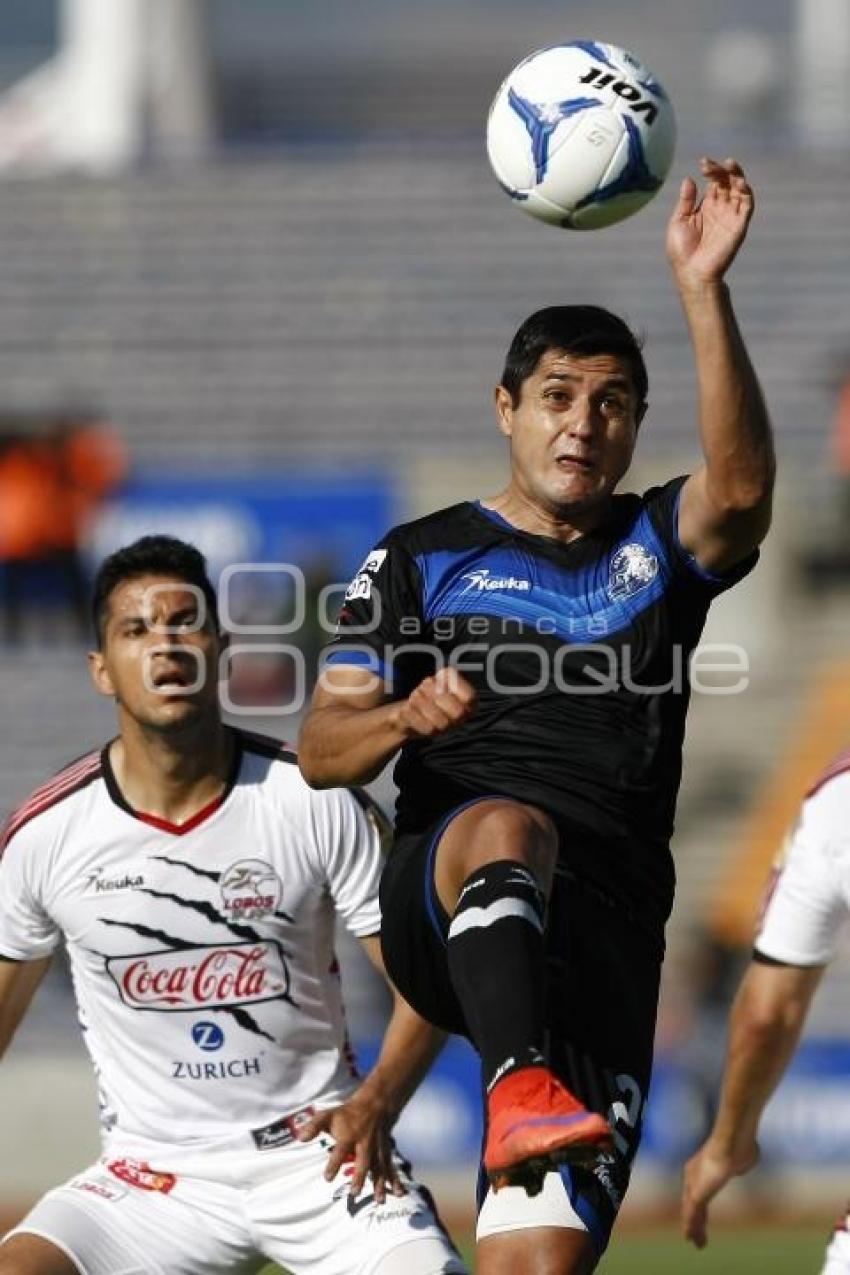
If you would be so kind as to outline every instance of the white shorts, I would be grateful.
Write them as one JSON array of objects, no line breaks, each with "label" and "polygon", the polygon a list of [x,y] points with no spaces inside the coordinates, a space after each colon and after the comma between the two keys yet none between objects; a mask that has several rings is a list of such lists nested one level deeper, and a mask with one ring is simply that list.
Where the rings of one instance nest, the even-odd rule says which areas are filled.
[{"label": "white shorts", "polygon": [[850,1232],[848,1228],[850,1224],[850,1212],[846,1217],[840,1220],[826,1250],[825,1262],[820,1275],[850,1275]]},{"label": "white shorts", "polygon": [[231,1152],[155,1151],[110,1154],[61,1186],[48,1192],[12,1232],[40,1235],[64,1252],[84,1275],[244,1275],[273,1260],[297,1275],[463,1275],[466,1270],[439,1221],[428,1195],[402,1168],[401,1177],[408,1190],[403,1197],[391,1196],[377,1206],[368,1183],[356,1201],[350,1197],[344,1168],[333,1183],[324,1180],[329,1142],[323,1137],[308,1143],[294,1142],[267,1150],[243,1147]]}]

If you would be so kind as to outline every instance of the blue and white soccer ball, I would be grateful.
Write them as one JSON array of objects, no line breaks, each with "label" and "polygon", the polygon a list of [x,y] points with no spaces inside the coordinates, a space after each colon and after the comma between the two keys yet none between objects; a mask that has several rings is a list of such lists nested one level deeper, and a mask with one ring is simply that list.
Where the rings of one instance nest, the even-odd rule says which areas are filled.
[{"label": "blue and white soccer ball", "polygon": [[672,161],[675,144],[675,118],[668,96],[655,76],[630,53],[614,45],[590,41],[577,41],[535,51],[510,72],[493,100],[487,123],[487,153],[498,181],[517,206],[542,221],[573,229],[596,229],[630,217],[653,198],[665,180]]}]

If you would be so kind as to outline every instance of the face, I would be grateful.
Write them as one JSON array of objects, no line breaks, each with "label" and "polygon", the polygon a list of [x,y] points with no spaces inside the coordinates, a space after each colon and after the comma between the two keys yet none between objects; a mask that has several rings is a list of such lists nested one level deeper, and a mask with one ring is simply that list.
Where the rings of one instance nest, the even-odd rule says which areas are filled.
[{"label": "face", "polygon": [[98,691],[117,700],[119,710],[141,725],[165,733],[183,730],[217,712],[218,663],[221,645],[214,618],[207,613],[202,594],[184,581],[158,576],[142,576],[119,584],[110,595],[101,651],[92,652],[89,657],[92,678]]},{"label": "face", "polygon": [[500,431],[510,439],[512,482],[526,499],[551,515],[583,513],[605,502],[630,465],[643,406],[639,403],[627,362],[615,354],[574,355],[555,349],[545,352],[532,375],[522,383],[519,402],[515,408],[507,389],[497,386],[495,401]]}]

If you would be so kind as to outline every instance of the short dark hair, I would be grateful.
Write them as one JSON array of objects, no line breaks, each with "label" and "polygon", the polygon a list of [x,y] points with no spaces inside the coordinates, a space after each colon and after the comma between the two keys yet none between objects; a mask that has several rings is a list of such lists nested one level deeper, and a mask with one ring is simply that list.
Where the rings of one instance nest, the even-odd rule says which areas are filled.
[{"label": "short dark hair", "polygon": [[511,395],[513,406],[517,406],[520,400],[522,383],[533,374],[542,356],[550,349],[560,349],[575,355],[611,354],[622,358],[628,365],[640,406],[645,403],[648,389],[648,378],[639,339],[622,319],[602,307],[588,305],[549,306],[534,313],[524,321],[514,336],[507,353],[500,383]]},{"label": "short dark hair", "polygon": [[207,564],[204,555],[192,545],[168,535],[147,535],[112,553],[101,564],[94,579],[91,604],[93,625],[97,649],[102,647],[111,594],[117,586],[128,580],[148,575],[169,577],[197,586],[203,592],[211,618],[218,629],[218,614],[216,594],[207,572]]}]

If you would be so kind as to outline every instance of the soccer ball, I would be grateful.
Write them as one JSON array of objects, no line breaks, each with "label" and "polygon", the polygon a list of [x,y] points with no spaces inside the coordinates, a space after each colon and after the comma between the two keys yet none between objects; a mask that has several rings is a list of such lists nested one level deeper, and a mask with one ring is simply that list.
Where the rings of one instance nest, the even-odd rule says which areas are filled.
[{"label": "soccer ball", "polygon": [[675,143],[675,121],[672,107],[660,82],[630,53],[614,45],[581,40],[538,50],[513,69],[502,84],[491,106],[487,126],[487,153],[498,182],[520,208],[542,221],[572,229],[595,229],[621,221],[641,209],[660,189],[671,165]]}]

